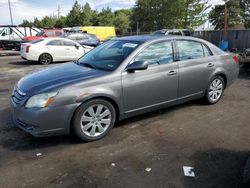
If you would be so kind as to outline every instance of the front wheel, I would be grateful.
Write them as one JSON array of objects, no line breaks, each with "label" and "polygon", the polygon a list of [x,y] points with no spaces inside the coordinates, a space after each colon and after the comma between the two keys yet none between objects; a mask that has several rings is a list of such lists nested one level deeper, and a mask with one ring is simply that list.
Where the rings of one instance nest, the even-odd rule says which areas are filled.
[{"label": "front wheel", "polygon": [[75,134],[81,139],[85,141],[94,141],[99,139],[102,138],[108,134],[113,127],[115,123],[116,117],[116,113],[114,108],[112,104],[106,100],[100,99],[95,99],[85,103],[78,108],[73,119],[73,129]]},{"label": "front wheel", "polygon": [[225,84],[224,79],[220,76],[215,76],[209,83],[207,90],[206,89],[205,99],[208,104],[213,104],[217,103],[220,99],[222,97],[225,86]]}]

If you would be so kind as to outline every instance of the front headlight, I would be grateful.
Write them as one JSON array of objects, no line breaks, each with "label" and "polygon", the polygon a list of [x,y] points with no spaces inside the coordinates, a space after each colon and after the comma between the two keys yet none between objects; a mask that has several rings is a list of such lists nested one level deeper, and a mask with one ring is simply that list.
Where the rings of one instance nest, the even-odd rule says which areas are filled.
[{"label": "front headlight", "polygon": [[32,96],[26,103],[25,107],[27,108],[38,107],[43,108],[41,107],[46,107],[51,103],[53,98],[57,95],[58,92],[53,92],[49,93],[44,93]]}]

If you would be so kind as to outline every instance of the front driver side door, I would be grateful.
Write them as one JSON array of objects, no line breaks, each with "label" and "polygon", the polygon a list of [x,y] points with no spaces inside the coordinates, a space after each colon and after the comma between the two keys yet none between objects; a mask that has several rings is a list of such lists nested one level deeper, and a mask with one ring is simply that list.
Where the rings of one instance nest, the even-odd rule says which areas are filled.
[{"label": "front driver side door", "polygon": [[149,66],[146,70],[136,71],[131,73],[124,70],[122,74],[123,100],[125,113],[133,112],[139,110],[145,109],[149,107],[156,106],[169,101],[177,99],[178,83],[178,64],[174,60],[173,49],[171,41],[162,41],[155,43],[149,45],[140,52],[134,59],[131,63],[138,61],[145,61],[145,60],[149,62]]}]

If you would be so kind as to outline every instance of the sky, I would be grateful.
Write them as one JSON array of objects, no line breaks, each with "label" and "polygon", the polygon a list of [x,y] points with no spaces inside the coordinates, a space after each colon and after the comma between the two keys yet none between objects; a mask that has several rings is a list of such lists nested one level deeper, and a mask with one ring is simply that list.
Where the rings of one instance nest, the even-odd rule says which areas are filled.
[{"label": "sky", "polygon": [[[69,12],[75,0],[10,0],[14,24],[17,25],[21,23],[23,19],[26,19],[33,22],[34,17],[41,18],[47,15],[52,16],[57,14],[58,6],[60,6],[60,15],[67,15]],[[130,8],[134,6],[136,0],[78,0],[79,3],[83,5],[87,2],[89,3],[92,9],[100,10],[108,6],[113,10],[116,10],[124,8]],[[8,4],[8,0],[0,0],[0,25],[10,24],[10,17]],[[209,0],[209,4],[216,5],[214,4],[219,4],[223,3],[222,0]]]}]

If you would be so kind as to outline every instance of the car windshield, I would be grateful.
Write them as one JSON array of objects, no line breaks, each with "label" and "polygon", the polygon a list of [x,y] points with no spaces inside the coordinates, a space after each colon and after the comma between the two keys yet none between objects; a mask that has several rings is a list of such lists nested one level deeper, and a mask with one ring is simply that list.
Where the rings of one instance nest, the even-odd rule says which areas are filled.
[{"label": "car windshield", "polygon": [[119,40],[111,40],[107,42],[106,42],[99,46],[95,48],[79,59],[78,62],[79,64],[87,66],[93,68],[102,70],[111,71],[115,70],[128,56],[130,54],[142,43],[141,41],[137,41]]},{"label": "car windshield", "polygon": [[43,31],[41,31],[37,33],[36,36],[41,36],[46,32]]}]

